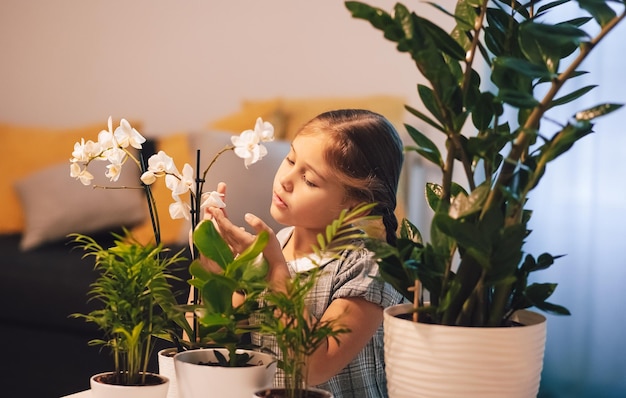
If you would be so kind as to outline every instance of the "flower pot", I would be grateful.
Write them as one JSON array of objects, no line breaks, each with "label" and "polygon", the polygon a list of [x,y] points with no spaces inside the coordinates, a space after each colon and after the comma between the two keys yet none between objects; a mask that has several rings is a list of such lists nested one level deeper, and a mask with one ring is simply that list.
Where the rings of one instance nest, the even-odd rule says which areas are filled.
[{"label": "flower pot", "polygon": [[106,382],[106,378],[114,373],[112,371],[93,375],[90,379],[91,396],[94,398],[166,398],[169,384],[169,378],[158,374],[148,373],[147,377],[154,379],[157,384],[153,384],[129,386],[109,384]]},{"label": "flower pot", "polygon": [[539,314],[525,310],[515,313],[513,319],[525,326],[491,328],[481,327],[462,327],[415,323],[396,316],[410,312],[411,304],[403,304],[387,308],[384,312],[384,350],[389,398],[420,397],[480,397],[535,398],[538,392],[546,338],[546,318]]},{"label": "flower pot", "polygon": [[[288,397],[287,392],[285,388],[269,388],[267,389],[263,389],[255,392],[252,398],[283,398]],[[334,396],[331,392],[317,388],[309,387],[301,398],[333,398]]]},{"label": "flower pot", "polygon": [[[276,369],[276,361],[272,355],[255,351],[247,351],[255,356],[248,362],[252,366],[240,367],[226,367],[202,365],[198,363],[216,362],[214,351],[218,351],[228,358],[228,353],[226,349],[198,349],[178,353],[174,357],[174,362],[178,387],[178,393],[181,398],[206,398],[208,394],[215,397],[244,398],[250,398],[256,390],[271,387]],[[238,350],[238,352],[245,352],[245,350]]]},{"label": "flower pot", "polygon": [[176,348],[168,348],[159,351],[157,356],[158,358],[158,364],[159,374],[167,377],[170,381],[167,396],[167,398],[178,398],[178,394],[177,381],[175,372],[174,361],[174,355],[178,352]]}]

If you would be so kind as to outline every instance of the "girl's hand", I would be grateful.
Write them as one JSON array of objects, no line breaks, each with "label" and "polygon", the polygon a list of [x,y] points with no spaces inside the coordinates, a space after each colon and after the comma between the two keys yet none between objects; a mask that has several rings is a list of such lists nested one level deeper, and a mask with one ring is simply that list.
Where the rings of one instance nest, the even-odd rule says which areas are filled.
[{"label": "girl's hand", "polygon": [[[247,213],[244,218],[247,223],[258,233],[262,231],[268,232],[269,236],[269,240],[263,252],[265,258],[269,265],[269,269],[267,278],[271,285],[272,289],[284,290],[286,281],[290,279],[290,274],[283,255],[281,246],[273,230],[258,217],[252,214]],[[212,216],[212,220],[217,226],[220,233],[224,239],[231,247],[236,254],[240,253],[252,244],[256,236],[248,232],[243,228],[235,225],[230,221],[220,209],[216,208],[209,209]]]}]

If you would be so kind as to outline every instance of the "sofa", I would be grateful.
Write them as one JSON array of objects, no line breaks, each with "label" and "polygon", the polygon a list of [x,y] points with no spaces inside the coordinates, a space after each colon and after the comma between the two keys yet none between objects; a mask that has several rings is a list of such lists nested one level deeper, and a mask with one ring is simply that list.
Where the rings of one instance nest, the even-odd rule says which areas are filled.
[{"label": "sofa", "polygon": [[[69,177],[69,159],[74,144],[82,138],[95,140],[99,131],[106,128],[106,122],[68,129],[56,129],[0,123],[0,166],[3,172],[0,182],[0,329],[5,365],[0,375],[3,397],[58,397],[88,389],[90,375],[112,369],[112,357],[98,346],[88,346],[88,340],[103,337],[94,325],[69,316],[74,313],[87,313],[98,304],[87,300],[90,285],[96,278],[92,260],[83,258],[83,251],[72,246],[67,234],[73,232],[87,233],[104,245],[112,244],[112,234],[127,226],[139,241],[147,242],[153,235],[142,190],[105,190],[86,187]],[[402,99],[383,96],[366,98],[295,100],[275,99],[244,102],[240,111],[209,123],[205,131],[173,133],[152,137],[144,147],[144,158],[161,149],[173,157],[180,170],[186,161],[194,167],[198,148],[202,167],[206,167],[216,152],[230,143],[231,134],[253,127],[257,116],[275,124],[277,140],[268,144],[268,157],[246,169],[241,160],[228,153],[222,155],[207,175],[206,190],[211,190],[220,180],[227,183],[227,214],[236,223],[244,226],[243,216],[247,211],[259,215],[275,229],[280,228],[270,217],[271,184],[275,170],[289,150],[289,140],[299,125],[324,110],[348,106],[368,108],[389,114],[396,109],[390,119],[401,120]],[[171,195],[165,185],[156,183],[153,189],[161,225],[163,243],[174,251],[183,250],[185,257],[191,258],[188,247],[189,223],[170,219],[168,211]],[[181,279],[172,285],[182,304],[187,298],[187,262],[174,272]],[[136,184],[140,172],[124,166],[125,184]],[[150,371],[158,371],[155,354],[150,365]],[[158,341],[157,349],[169,347],[169,342]],[[140,122],[131,120],[131,124],[143,133]]]}]

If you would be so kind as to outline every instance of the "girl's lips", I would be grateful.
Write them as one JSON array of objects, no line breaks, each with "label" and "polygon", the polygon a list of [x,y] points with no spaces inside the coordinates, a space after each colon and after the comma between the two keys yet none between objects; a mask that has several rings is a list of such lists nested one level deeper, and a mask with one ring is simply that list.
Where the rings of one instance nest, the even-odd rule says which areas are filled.
[{"label": "girl's lips", "polygon": [[275,205],[279,207],[286,208],[287,208],[287,205],[275,192],[272,199]]}]

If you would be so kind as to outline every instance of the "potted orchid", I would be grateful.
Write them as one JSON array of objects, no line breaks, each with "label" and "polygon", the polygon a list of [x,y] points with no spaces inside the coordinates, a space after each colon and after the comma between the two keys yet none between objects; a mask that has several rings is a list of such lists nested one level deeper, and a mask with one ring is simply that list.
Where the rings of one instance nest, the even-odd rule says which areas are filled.
[{"label": "potted orchid", "polygon": [[[405,125],[413,143],[405,150],[416,153],[442,171],[441,181],[426,184],[426,199],[434,212],[428,242],[408,219],[403,222],[397,244],[371,243],[380,263],[382,276],[414,303],[385,311],[385,352],[390,396],[537,396],[546,334],[545,317],[525,309],[532,307],[554,314],[568,314],[568,309],[548,301],[557,284],[551,283],[529,283],[529,274],[551,267],[560,255],[524,253],[524,242],[531,231],[528,225],[532,212],[527,206],[528,194],[539,184],[549,162],[566,153],[577,141],[593,132],[593,120],[616,110],[622,105],[605,103],[577,112],[568,120],[556,122],[549,112],[555,107],[577,100],[594,88],[574,86],[577,77],[585,73],[580,67],[591,52],[626,16],[625,2],[604,0],[518,1],[458,0],[454,10],[430,3],[454,21],[454,28],[449,32],[398,2],[391,13],[354,0],[345,3],[353,17],[367,21],[397,46],[397,51],[408,54],[427,83],[416,85],[424,109],[405,107],[423,126]],[[431,131],[445,139],[445,152],[426,134]],[[410,358],[404,370],[395,369],[395,358]],[[528,345],[522,343],[521,336],[527,336]]]},{"label": "potted orchid", "polygon": [[[90,185],[93,178],[88,166],[93,162],[108,161],[106,175],[113,184],[117,181],[124,166],[129,161],[137,166],[142,172],[138,187],[122,187],[141,189],[145,191],[155,239],[155,244],[141,245],[127,231],[124,236],[116,235],[115,246],[105,249],[85,235],[74,235],[75,241],[96,259],[97,269],[104,269],[106,264],[115,264],[119,272],[113,276],[105,272],[97,279],[91,293],[105,303],[105,308],[87,315],[78,315],[101,326],[109,340],[94,342],[106,344],[115,350],[115,374],[125,375],[136,369],[145,371],[154,342],[152,336],[169,339],[176,334],[172,321],[189,337],[188,347],[196,347],[201,340],[195,325],[190,325],[174,296],[169,290],[168,278],[175,278],[169,273],[168,266],[182,260],[179,253],[168,259],[161,254],[166,252],[160,241],[160,226],[154,198],[150,186],[163,176],[166,185],[172,192],[173,202],[169,207],[170,217],[191,219],[194,228],[198,223],[201,210],[204,206],[225,207],[220,194],[216,192],[203,193],[204,177],[221,154],[231,150],[242,159],[247,167],[261,159],[268,151],[262,143],[273,140],[273,125],[258,118],[254,130],[247,130],[232,138],[232,144],[217,153],[202,174],[194,175],[194,169],[186,163],[180,173],[171,157],[162,151],[150,157],[146,163],[141,155],[136,154],[146,139],[123,118],[116,130],[112,129],[112,119],[108,118],[108,130],[100,131],[97,141],[83,139],[75,144],[71,159],[70,175],[85,185]],[[163,276],[158,289],[148,287],[136,292],[138,301],[143,296],[162,294],[151,302],[159,307],[160,319],[154,316],[155,310],[141,313],[144,317],[134,318],[135,324],[127,324],[124,330],[115,325],[101,322],[101,318],[113,318],[119,308],[130,301],[113,294],[118,290],[131,291],[126,284],[132,281],[119,277],[137,267],[137,272],[148,272],[144,264],[161,264],[159,269]],[[146,338],[138,341],[131,332],[138,333]],[[143,355],[129,355],[139,349],[140,344]],[[134,253],[145,253],[147,258],[139,259]],[[123,338],[127,346],[120,346],[117,339]],[[163,326],[165,319],[171,323],[167,328]],[[115,285],[106,278],[114,278]],[[101,189],[122,188],[111,186]],[[114,290],[106,289],[116,285]],[[198,152],[198,171],[200,161]],[[181,337],[175,341],[184,341]],[[118,384],[126,384],[125,380]]]}]

